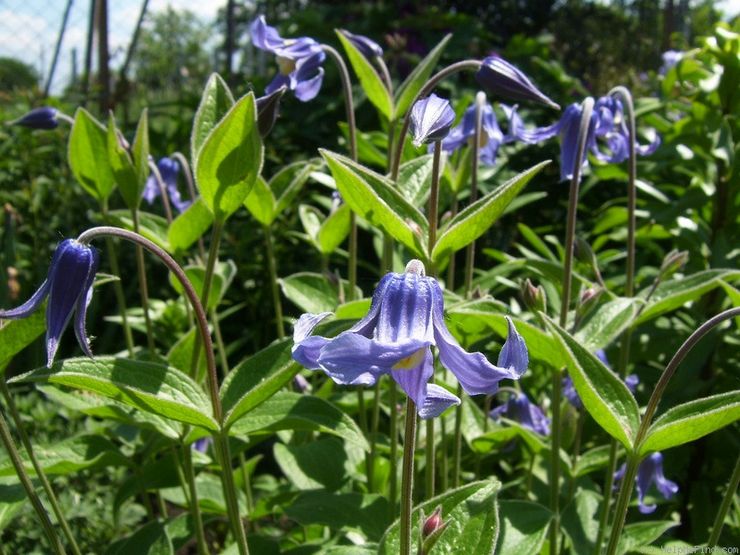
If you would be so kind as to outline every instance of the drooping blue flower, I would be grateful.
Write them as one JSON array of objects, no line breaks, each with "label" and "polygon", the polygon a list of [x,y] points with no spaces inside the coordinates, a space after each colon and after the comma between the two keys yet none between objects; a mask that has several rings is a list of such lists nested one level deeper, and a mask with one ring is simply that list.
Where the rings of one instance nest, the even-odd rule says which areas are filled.
[{"label": "drooping blue flower", "polygon": [[[498,124],[495,113],[489,103],[485,103],[481,109],[482,133],[479,148],[479,160],[486,165],[494,165],[500,145],[507,142]],[[442,148],[448,152],[452,152],[467,144],[472,144],[475,135],[476,105],[474,101],[466,110],[460,123],[452,129],[442,143]]]},{"label": "drooping blue flower", "polygon": [[668,71],[679,63],[683,57],[684,53],[680,51],[672,50],[668,50],[663,52],[661,56],[662,60],[662,64],[658,72],[661,76],[665,75]]},{"label": "drooping blue flower", "polygon": [[546,417],[544,413],[539,406],[531,402],[527,396],[523,392],[516,395],[511,395],[506,402],[490,411],[489,415],[495,420],[505,417],[520,423],[523,427],[542,435],[549,435],[550,431],[550,419]]},{"label": "drooping blue flower", "polygon": [[410,131],[415,146],[419,146],[443,139],[447,136],[456,116],[448,100],[438,97],[435,93],[429,96],[421,99],[415,103],[411,110],[410,123]]},{"label": "drooping blue flower", "polygon": [[249,25],[253,44],[258,48],[275,54],[280,71],[264,91],[269,94],[284,86],[292,90],[298,99],[305,102],[314,98],[318,93],[321,87],[324,71],[321,66],[326,56],[320,44],[312,38],[306,37],[301,37],[293,39],[283,39],[275,28],[267,25],[264,16],[260,16]]},{"label": "drooping blue flower", "polygon": [[443,293],[436,279],[425,276],[423,263],[413,259],[402,274],[390,273],[382,278],[374,294],[369,313],[350,329],[331,339],[311,334],[316,325],[331,313],[305,314],[294,325],[292,357],[307,369],[323,371],[337,383],[348,385],[372,385],[382,375],[389,374],[416,404],[419,415],[423,418],[433,418],[461,400],[440,386],[428,383],[434,372],[431,346],[436,345],[441,364],[455,375],[463,389],[470,395],[495,393],[501,379],[518,379],[528,367],[528,355],[525,343],[508,318],[508,337],[500,353],[497,365],[491,364],[481,352],[468,353],[458,344],[445,325]]},{"label": "drooping blue flower", "polygon": [[379,44],[367,37],[362,35],[355,34],[343,29],[340,31],[368,60],[372,60],[374,58],[383,56],[383,49]]},{"label": "drooping blue flower", "polygon": [[[192,201],[183,199],[177,187],[177,180],[180,168],[178,163],[174,158],[163,157],[157,163],[157,167],[166,189],[170,204],[180,213],[186,210],[192,203]],[[160,196],[160,189],[155,176],[152,172],[147,179],[142,196],[145,201],[151,205],[156,198]]]},{"label": "drooping blue flower", "polygon": [[[586,152],[591,152],[598,160],[608,163],[621,163],[629,157],[629,134],[622,103],[612,96],[605,96],[598,99],[595,103],[589,124],[585,146]],[[573,103],[567,107],[559,121],[549,126],[528,130],[514,108],[508,112],[509,124],[509,135],[528,144],[538,143],[558,135],[560,136],[560,166],[561,180],[571,179],[575,170],[576,154],[582,109],[581,104]],[[660,144],[660,137],[656,134],[651,142],[646,145],[635,144],[637,154],[643,156],[653,154]],[[583,168],[588,166],[588,159],[584,155]],[[599,143],[605,144],[607,150],[600,150]]]},{"label": "drooping blue flower", "polygon": [[206,436],[195,441],[192,445],[192,449],[201,453],[205,454],[210,446],[211,446],[213,442],[213,438],[210,436]]},{"label": "drooping blue flower", "polygon": [[[575,388],[571,376],[567,375],[563,377],[561,384],[562,386],[562,394],[574,408],[579,409],[583,408],[582,402]],[[634,393],[640,380],[636,374],[632,374],[625,377],[624,382],[630,392]],[[611,368],[605,352],[603,349],[599,349],[594,352],[595,355],[607,368]]]},{"label": "drooping blue flower", "polygon": [[56,128],[59,125],[58,118],[59,111],[55,108],[51,107],[40,107],[32,110],[20,118],[9,123],[12,125],[17,125],[33,129],[40,129],[47,130]]},{"label": "drooping blue flower", "polygon": [[47,357],[47,366],[51,366],[58,348],[60,338],[75,310],[76,314],[74,325],[75,332],[79,345],[85,354],[92,357],[85,327],[86,311],[92,297],[92,285],[99,263],[98,251],[73,239],[67,239],[59,244],[53,256],[47,278],[29,300],[17,308],[9,310],[0,310],[0,319],[21,319],[29,316],[36,311],[48,296],[48,302],[46,311],[47,331],[46,335]]},{"label": "drooping blue flower", "polygon": [[[646,505],[644,502],[644,497],[653,483],[665,500],[671,499],[677,493],[679,488],[677,484],[665,478],[663,471],[663,458],[661,452],[655,452],[644,459],[639,465],[636,478],[636,485],[638,496],[638,509],[643,514],[649,514],[655,511],[656,505]],[[623,464],[621,468],[614,474],[615,484],[615,488],[624,477],[626,470],[626,465]]]},{"label": "drooping blue flower", "polygon": [[559,105],[554,102],[541,92],[524,73],[498,55],[493,55],[484,59],[480,68],[476,74],[476,78],[480,84],[490,92],[497,95],[513,101],[532,101],[547,105],[556,109],[560,109]]}]

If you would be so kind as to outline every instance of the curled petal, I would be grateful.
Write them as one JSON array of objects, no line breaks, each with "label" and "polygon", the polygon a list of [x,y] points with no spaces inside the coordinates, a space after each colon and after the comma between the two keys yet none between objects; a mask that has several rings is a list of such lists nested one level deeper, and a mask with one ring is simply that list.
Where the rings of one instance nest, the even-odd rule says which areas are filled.
[{"label": "curled petal", "polygon": [[316,97],[320,91],[322,84],[324,73],[323,68],[319,68],[316,75],[310,79],[302,80],[297,80],[295,86],[293,87],[296,98],[303,102],[309,101]]},{"label": "curled petal", "polygon": [[365,36],[352,33],[346,30],[339,30],[366,58],[371,59],[375,57],[383,57],[383,50],[379,44]]},{"label": "curled petal", "polygon": [[508,328],[507,338],[501,350],[498,360],[498,366],[507,368],[517,374],[517,378],[521,376],[526,370],[528,366],[528,351],[524,340],[517,331],[511,319],[506,317]]},{"label": "curled petal", "polygon": [[422,406],[417,406],[419,416],[423,419],[433,418],[440,415],[448,408],[460,404],[460,399],[442,387],[434,384],[428,384],[425,398]]},{"label": "curled petal", "polygon": [[29,316],[38,309],[48,294],[50,287],[50,283],[47,278],[31,297],[30,299],[21,305],[13,309],[7,310],[0,310],[0,319],[21,319]]},{"label": "curled petal", "polygon": [[284,87],[290,88],[291,80],[289,76],[281,73],[278,73],[273,79],[270,84],[266,87],[265,92],[268,96],[269,95],[280,89]]},{"label": "curled petal", "polygon": [[320,368],[318,362],[321,349],[330,340],[324,337],[310,335],[314,328],[323,320],[331,314],[330,312],[325,312],[317,315],[307,313],[301,316],[294,326],[292,354],[293,359],[306,368],[312,370],[316,370]]}]

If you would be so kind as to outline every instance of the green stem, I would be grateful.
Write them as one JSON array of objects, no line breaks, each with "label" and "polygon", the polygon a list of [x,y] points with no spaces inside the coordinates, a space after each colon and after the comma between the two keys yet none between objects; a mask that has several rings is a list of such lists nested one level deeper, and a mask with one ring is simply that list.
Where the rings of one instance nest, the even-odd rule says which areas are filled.
[{"label": "green stem", "polygon": [[462,424],[462,395],[463,391],[461,385],[458,385],[456,395],[461,399],[461,403],[456,408],[455,413],[454,436],[454,443],[452,484],[453,488],[457,488],[460,484],[461,462],[462,440],[461,426]]},{"label": "green stem", "polygon": [[253,508],[253,500],[250,475],[246,465],[246,460],[243,453],[239,453],[239,462],[242,474],[242,479],[244,487],[244,491],[246,498],[247,504],[247,508],[248,512],[251,512]]},{"label": "green stem", "polygon": [[[479,153],[482,136],[482,114],[486,101],[486,95],[482,92],[478,92],[476,96],[475,127],[474,138],[471,153],[471,186],[469,203],[472,204],[477,200],[478,192],[478,179]],[[475,241],[472,241],[466,248],[464,282],[465,297],[469,298],[472,288],[472,279],[474,267],[475,245]]]},{"label": "green stem", "polygon": [[[147,339],[147,347],[151,353],[155,353],[154,335],[149,310],[149,303],[148,290],[145,265],[142,246],[136,245],[136,259],[139,285],[140,289],[141,302],[144,316]],[[131,209],[134,233],[139,234],[139,220],[138,209]]]},{"label": "green stem", "polygon": [[446,420],[443,416],[440,420],[441,450],[442,450],[440,458],[440,488],[442,493],[446,492],[448,488],[448,475],[449,471],[448,464],[448,437],[446,433],[447,429]]},{"label": "green stem", "polygon": [[612,530],[607,549],[607,554],[614,555],[617,548],[629,503],[631,497],[636,476],[639,465],[639,457],[632,455],[628,455],[626,470],[619,489],[619,492],[615,507],[615,519]]},{"label": "green stem", "polygon": [[219,362],[221,366],[223,376],[226,377],[230,371],[228,361],[225,344],[222,335],[217,313],[215,307],[210,309],[209,314],[210,315],[213,327],[213,331],[217,349],[219,356]]},{"label": "green stem", "polygon": [[734,496],[740,482],[740,457],[738,457],[726,491],[717,514],[707,543],[707,547],[711,548],[716,546],[719,540],[726,516],[734,498]]},{"label": "green stem", "polygon": [[231,458],[227,435],[219,433],[215,433],[213,437],[217,455],[221,469],[222,484],[232,530],[238,547],[240,555],[248,555],[249,551],[247,546],[245,530],[241,520],[233,475],[233,470],[231,464]]},{"label": "green stem", "polygon": [[404,449],[402,467],[401,515],[400,518],[400,555],[409,555],[412,543],[411,539],[413,496],[414,452],[415,451],[416,421],[417,416],[415,404],[411,398],[407,398],[405,415],[406,421],[404,440]]},{"label": "green stem", "polygon": [[19,453],[15,445],[4,417],[0,411],[0,437],[9,455],[14,468],[39,519],[46,535],[55,553],[60,555],[64,555],[65,551],[63,546],[53,527],[48,515],[24,467]]},{"label": "green stem", "polygon": [[196,486],[194,467],[193,467],[191,446],[185,445],[181,446],[183,468],[189,493],[189,507],[196,533],[197,548],[199,555],[204,555],[209,553],[208,547],[206,542],[202,518],[199,505],[199,499]]},{"label": "green stem", "polygon": [[0,390],[7,404],[8,409],[22,443],[34,468],[36,474],[43,488],[52,507],[52,509],[60,525],[74,555],[80,555],[80,550],[68,523],[65,518],[53,489],[35,454],[32,443],[26,432],[21,418],[16,405],[7,387],[6,381],[0,377]]},{"label": "green stem", "polygon": [[[565,242],[565,256],[563,274],[563,286],[560,315],[560,327],[566,327],[570,299],[572,279],[572,268],[577,208],[582,167],[594,103],[593,98],[589,97],[583,101],[573,172],[570,185]],[[551,388],[552,410],[550,476],[550,501],[553,517],[550,528],[550,555],[557,555],[559,547],[559,531],[560,509],[559,505],[560,485],[561,398],[562,369],[557,368],[552,375]]]},{"label": "green stem", "polygon": [[397,389],[395,380],[389,380],[389,396],[390,418],[389,430],[390,438],[389,482],[389,493],[391,517],[391,521],[395,520],[396,514],[396,504],[398,497],[397,487],[398,487],[397,481],[398,441],[398,420],[397,397]]},{"label": "green stem", "polygon": [[285,337],[285,332],[283,320],[283,312],[277,276],[276,261],[274,253],[272,233],[270,227],[266,225],[263,226],[264,232],[269,277],[276,323],[276,327],[278,338],[281,339]]}]

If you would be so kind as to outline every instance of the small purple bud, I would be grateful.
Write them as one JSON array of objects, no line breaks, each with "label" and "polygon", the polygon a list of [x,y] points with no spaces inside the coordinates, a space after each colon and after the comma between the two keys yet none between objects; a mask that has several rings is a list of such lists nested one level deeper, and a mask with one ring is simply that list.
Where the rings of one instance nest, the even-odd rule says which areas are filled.
[{"label": "small purple bud", "polygon": [[430,516],[425,519],[422,530],[422,537],[426,538],[430,536],[441,527],[445,524],[444,523],[441,514],[442,511],[441,506],[438,506]]},{"label": "small purple bud", "polygon": [[412,108],[411,114],[410,127],[414,145],[418,147],[424,144],[428,144],[445,138],[449,132],[455,118],[455,114],[447,100],[433,94],[416,102]]},{"label": "small purple bud", "polygon": [[258,128],[260,135],[263,139],[269,134],[275,123],[279,114],[279,107],[280,101],[283,95],[288,89],[286,86],[282,86],[271,93],[256,99],[256,105],[258,117]]},{"label": "small purple bud", "polygon": [[508,99],[519,101],[532,101],[547,105],[556,109],[561,107],[539,91],[526,75],[517,68],[499,56],[493,55],[484,59],[480,68],[476,74],[477,81],[491,92]]},{"label": "small purple bud", "polygon": [[365,36],[354,34],[346,30],[342,29],[338,31],[352,43],[354,47],[361,52],[363,56],[370,60],[376,57],[383,57],[383,50],[379,44]]},{"label": "small purple bud", "polygon": [[48,130],[56,128],[58,125],[58,110],[51,107],[40,107],[32,110],[20,118],[10,122],[10,125],[17,125],[33,129],[39,129]]}]

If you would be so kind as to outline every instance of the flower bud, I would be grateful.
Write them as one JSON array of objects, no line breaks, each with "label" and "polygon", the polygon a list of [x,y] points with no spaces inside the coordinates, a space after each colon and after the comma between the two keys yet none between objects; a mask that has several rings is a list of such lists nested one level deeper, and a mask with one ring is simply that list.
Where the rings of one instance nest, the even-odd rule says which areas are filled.
[{"label": "flower bud", "polygon": [[51,107],[40,107],[32,110],[20,118],[10,122],[10,125],[17,125],[33,129],[39,129],[48,130],[56,128],[58,125],[58,110]]},{"label": "flower bud", "polygon": [[685,265],[688,260],[688,251],[682,251],[672,250],[667,254],[662,263],[660,268],[661,278],[665,279],[681,269]]},{"label": "flower bud", "polygon": [[447,100],[433,94],[416,102],[411,110],[410,131],[412,135],[414,145],[418,147],[424,144],[428,144],[445,138],[449,132],[455,118],[455,114]]},{"label": "flower bud", "polygon": [[443,520],[441,516],[441,506],[437,506],[437,507],[431,515],[425,519],[422,530],[422,537],[425,539],[432,535],[434,532],[444,525]]},{"label": "flower bud", "polygon": [[533,311],[545,311],[547,306],[545,289],[541,285],[537,286],[534,285],[528,277],[522,284],[520,289],[523,301],[526,307]]},{"label": "flower bud", "polygon": [[532,101],[547,105],[556,109],[560,109],[559,105],[554,102],[537,89],[527,76],[517,68],[499,56],[493,55],[484,59],[480,68],[476,74],[476,80],[491,92],[507,99],[517,101],[521,100]]},{"label": "flower bud", "polygon": [[256,99],[256,107],[258,116],[258,128],[260,135],[263,139],[269,134],[279,114],[279,103],[283,95],[287,90],[287,86],[282,86],[271,93]]}]

